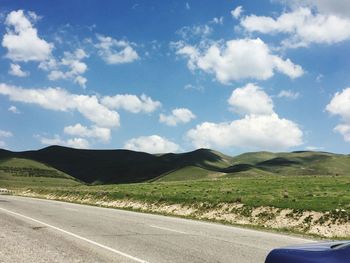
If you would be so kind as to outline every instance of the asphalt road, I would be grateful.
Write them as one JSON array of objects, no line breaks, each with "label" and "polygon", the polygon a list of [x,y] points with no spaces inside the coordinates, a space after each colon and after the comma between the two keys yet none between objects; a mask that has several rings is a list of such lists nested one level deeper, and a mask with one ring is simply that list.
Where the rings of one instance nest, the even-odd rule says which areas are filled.
[{"label": "asphalt road", "polygon": [[263,262],[268,252],[273,248],[293,244],[310,242],[304,239],[216,224],[155,215],[103,208],[52,201],[20,197],[0,195],[0,262],[164,262],[205,262],[256,263]]}]

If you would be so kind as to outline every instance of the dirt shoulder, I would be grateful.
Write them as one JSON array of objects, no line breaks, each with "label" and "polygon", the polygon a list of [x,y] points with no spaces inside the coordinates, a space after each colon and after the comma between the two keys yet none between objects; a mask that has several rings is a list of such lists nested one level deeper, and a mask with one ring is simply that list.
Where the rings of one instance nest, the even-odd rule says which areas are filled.
[{"label": "dirt shoulder", "polygon": [[177,204],[169,204],[165,202],[148,202],[124,199],[118,200],[108,200],[105,198],[97,198],[88,194],[84,196],[69,194],[65,195],[45,194],[41,194],[31,191],[25,191],[23,192],[15,192],[14,194],[22,196],[33,197],[92,205],[111,208],[115,208],[168,215],[184,217],[202,220],[207,220],[237,225],[241,225],[299,234],[314,236],[331,239],[344,239],[350,237],[350,224],[349,215],[343,210],[337,210],[325,212],[307,211],[301,211],[290,209],[281,209],[267,206],[255,207],[250,207],[240,203],[220,203],[214,206],[207,203],[200,203],[191,205]]}]

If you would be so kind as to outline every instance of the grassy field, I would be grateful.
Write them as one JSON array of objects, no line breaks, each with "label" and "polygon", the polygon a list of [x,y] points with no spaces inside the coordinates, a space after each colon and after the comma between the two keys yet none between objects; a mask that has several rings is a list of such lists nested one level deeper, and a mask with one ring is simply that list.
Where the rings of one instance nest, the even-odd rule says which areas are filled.
[{"label": "grassy field", "polygon": [[259,176],[241,177],[213,180],[204,180],[181,182],[160,182],[133,184],[107,185],[88,186],[84,185],[80,185],[76,182],[64,179],[58,180],[55,178],[34,178],[38,181],[27,182],[12,180],[7,180],[0,176],[0,187],[5,186],[11,189],[31,189],[37,193],[46,194],[52,193],[58,196],[71,195],[79,196],[83,197],[87,195],[105,200],[117,200],[124,199],[151,202],[164,202],[172,204],[194,204],[205,203],[212,207],[222,202],[229,203],[241,203],[251,207],[266,206],[271,206],[279,208],[289,208],[299,210],[328,211],[338,209],[350,210],[350,177],[344,176],[294,176],[283,177],[277,176],[271,176],[263,177]]},{"label": "grassy field", "polygon": [[[125,199],[150,202],[164,202],[172,204],[195,204],[206,203],[212,206],[222,203],[241,203],[251,207],[268,206],[301,210],[327,211],[337,209],[350,209],[350,176],[345,172],[350,170],[349,157],[344,155],[304,152],[275,154],[266,152],[244,154],[232,158],[222,155],[219,163],[223,166],[228,163],[232,164],[228,170],[238,166],[240,170],[233,172],[223,172],[213,171],[196,166],[187,166],[170,172],[145,183],[100,185],[87,185],[64,173],[42,163],[27,159],[13,158],[0,160],[0,187],[12,189],[31,189],[37,192],[61,195],[72,194],[82,196],[89,195],[108,200],[116,200]],[[318,175],[301,175],[300,171],[305,172],[305,168],[312,172],[321,171],[325,173]],[[200,154],[218,156],[221,154],[216,152],[201,151]],[[170,154],[161,158],[182,158],[182,155],[176,156]],[[189,156],[193,159],[198,160],[198,153]],[[248,165],[249,169],[241,169],[241,168]],[[282,170],[285,175],[279,175]],[[210,166],[215,163],[206,163]],[[339,170],[341,175],[336,175]]]}]

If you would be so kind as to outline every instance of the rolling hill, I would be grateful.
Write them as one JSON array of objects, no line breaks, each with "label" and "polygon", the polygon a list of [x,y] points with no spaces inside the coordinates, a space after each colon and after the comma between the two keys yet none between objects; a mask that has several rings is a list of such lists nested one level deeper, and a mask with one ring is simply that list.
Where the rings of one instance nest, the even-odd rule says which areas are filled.
[{"label": "rolling hill", "polygon": [[17,187],[26,186],[24,187],[41,185],[50,186],[72,186],[82,184],[78,180],[54,168],[33,160],[28,159],[16,158],[5,158],[0,160],[0,181],[1,187],[11,187],[15,186]]},{"label": "rolling hill", "polygon": [[3,163],[7,167],[21,168],[23,171],[33,165],[29,160],[35,161],[35,165],[58,170],[57,174],[73,177],[83,182],[91,184],[131,183],[153,181],[173,181],[207,179],[236,176],[267,175],[275,174],[280,175],[350,175],[350,156],[323,152],[313,152],[303,151],[287,153],[255,152],[246,153],[233,157],[227,156],[219,152],[207,149],[199,149],[191,152],[178,154],[171,153],[154,155],[146,153],[126,150],[85,150],[56,146],[51,146],[37,151],[13,152],[5,150],[0,150],[0,170]]}]

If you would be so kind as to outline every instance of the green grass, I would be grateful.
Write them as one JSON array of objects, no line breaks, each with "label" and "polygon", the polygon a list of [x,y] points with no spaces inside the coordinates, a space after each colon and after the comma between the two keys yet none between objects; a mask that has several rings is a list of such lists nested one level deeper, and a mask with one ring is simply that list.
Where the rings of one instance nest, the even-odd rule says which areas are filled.
[{"label": "green grass", "polygon": [[159,182],[180,181],[187,181],[205,179],[215,178],[220,177],[226,175],[223,173],[217,172],[204,169],[199,167],[192,166],[188,166],[183,168],[167,174],[162,176],[158,179],[153,181]]},{"label": "green grass", "polygon": [[70,176],[44,164],[34,161],[26,159],[16,158],[12,158],[10,159],[5,159],[0,161],[0,187],[15,189],[30,187],[67,187],[79,185],[81,184],[78,181]]},{"label": "green grass", "polygon": [[[44,193],[55,193],[59,195],[73,194],[83,196],[89,194],[98,198],[102,196],[108,200],[125,199],[131,199],[140,201],[157,202],[161,201],[169,203],[188,204],[208,203],[213,206],[223,202],[240,202],[250,207],[269,206],[280,208],[290,208],[298,210],[304,210],[327,211],[337,209],[345,209],[350,211],[350,167],[349,156],[318,152],[272,153],[267,152],[247,153],[232,158],[210,150],[202,150],[187,154],[185,159],[180,155],[167,154],[158,157],[166,160],[196,163],[200,166],[188,165],[164,174],[146,183],[99,185],[89,185],[82,184],[72,177],[44,164],[32,160],[17,158],[0,160],[0,186],[12,189],[25,189],[29,188]],[[218,166],[227,166],[231,172],[224,173],[216,170],[210,170],[205,167],[212,167],[216,162]],[[232,169],[236,165],[243,165],[241,170],[237,170],[233,174]]]},{"label": "green grass", "polygon": [[[300,176],[290,176],[286,177],[272,176],[261,177],[252,176],[248,177],[237,177],[225,179],[209,180],[202,180],[182,182],[162,182],[131,184],[87,186],[84,185],[72,187],[54,187],[34,186],[30,187],[35,191],[44,194],[53,193],[59,196],[68,195],[88,196],[110,200],[127,199],[150,202],[162,202],[182,204],[193,204],[206,203],[211,206],[224,202],[232,203],[239,202],[251,207],[266,206],[271,206],[279,208],[288,208],[299,210],[328,211],[338,209],[343,209],[350,210],[350,177],[346,176],[305,176],[301,178]],[[0,178],[0,185],[3,183]]]},{"label": "green grass", "polygon": [[46,177],[59,178],[72,179],[74,178],[60,171],[46,165],[32,160],[19,158],[12,158],[0,160],[0,172],[17,177]]},{"label": "green grass", "polygon": [[80,183],[74,180],[70,179],[61,178],[39,177],[15,177],[11,175],[6,174],[0,171],[0,188],[7,188],[13,190],[33,188],[38,189],[55,189],[58,187],[69,187],[81,185]]}]

